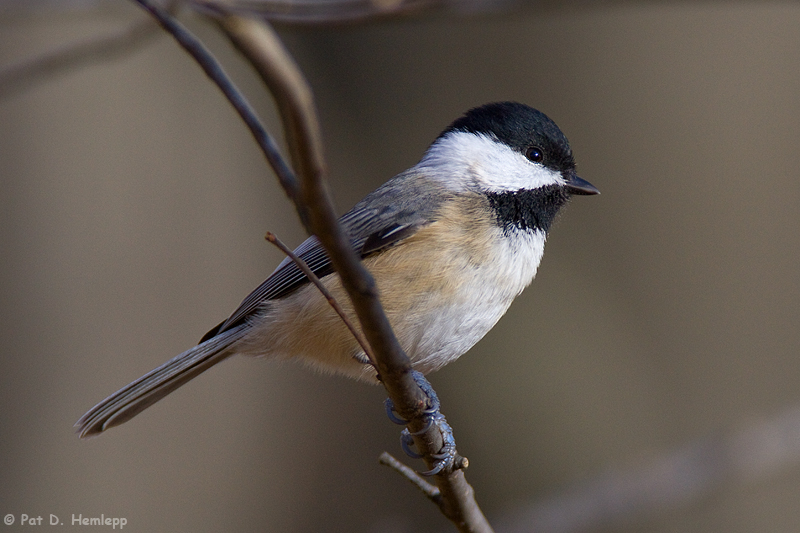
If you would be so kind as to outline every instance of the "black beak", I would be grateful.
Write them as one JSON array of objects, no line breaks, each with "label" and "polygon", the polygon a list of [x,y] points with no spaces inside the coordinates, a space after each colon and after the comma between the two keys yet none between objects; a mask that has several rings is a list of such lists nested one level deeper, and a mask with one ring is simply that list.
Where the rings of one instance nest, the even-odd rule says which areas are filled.
[{"label": "black beak", "polygon": [[573,174],[567,182],[566,187],[568,192],[573,195],[591,195],[600,194],[599,190],[587,181]]}]

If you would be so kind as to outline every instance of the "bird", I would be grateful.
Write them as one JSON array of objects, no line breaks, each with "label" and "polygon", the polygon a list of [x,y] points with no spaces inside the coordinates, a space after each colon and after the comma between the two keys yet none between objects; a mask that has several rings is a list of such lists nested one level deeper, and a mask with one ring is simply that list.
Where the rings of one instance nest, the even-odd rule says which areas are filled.
[{"label": "bird", "polygon": [[[543,255],[547,235],[559,211],[574,195],[596,195],[599,189],[577,175],[573,154],[566,136],[547,115],[527,105],[511,101],[490,103],[470,109],[444,129],[427,149],[419,162],[376,188],[338,220],[352,246],[374,278],[386,316],[415,370],[426,375],[459,358],[481,339],[505,313],[514,299],[532,282]],[[296,263],[286,257],[260,286],[250,293],[227,319],[209,331],[196,345],[114,393],[85,413],[75,424],[81,438],[94,436],[127,421],[209,368],[234,355],[296,359],[316,369],[374,383],[379,379],[360,345],[333,309]],[[350,318],[356,315],[320,241],[312,235],[294,250],[323,283]]]}]

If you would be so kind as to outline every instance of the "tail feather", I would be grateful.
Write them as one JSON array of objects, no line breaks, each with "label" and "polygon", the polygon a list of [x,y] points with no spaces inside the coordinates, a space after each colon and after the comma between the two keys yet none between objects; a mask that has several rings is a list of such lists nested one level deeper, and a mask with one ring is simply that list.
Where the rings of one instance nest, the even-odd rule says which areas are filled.
[{"label": "tail feather", "polygon": [[81,438],[93,436],[125,422],[212,366],[232,355],[235,352],[227,350],[232,344],[241,339],[249,328],[249,324],[241,324],[214,337],[182,353],[101,401],[81,417],[75,424]]}]

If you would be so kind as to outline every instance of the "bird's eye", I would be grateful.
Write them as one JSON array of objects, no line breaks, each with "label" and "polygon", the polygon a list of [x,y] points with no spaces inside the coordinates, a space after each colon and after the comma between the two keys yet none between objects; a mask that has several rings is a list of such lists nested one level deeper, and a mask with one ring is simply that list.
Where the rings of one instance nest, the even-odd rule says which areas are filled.
[{"label": "bird's eye", "polygon": [[544,159],[544,154],[542,150],[535,146],[527,148],[525,154],[526,158],[535,163],[541,163]]}]

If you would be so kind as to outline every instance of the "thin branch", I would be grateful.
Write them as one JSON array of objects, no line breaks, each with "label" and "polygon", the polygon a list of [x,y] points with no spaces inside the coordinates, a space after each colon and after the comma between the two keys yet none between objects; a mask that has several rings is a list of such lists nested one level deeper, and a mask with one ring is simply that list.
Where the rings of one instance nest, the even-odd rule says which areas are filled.
[{"label": "thin branch", "polygon": [[361,333],[352,323],[349,319],[341,306],[315,273],[310,269],[305,261],[299,257],[289,248],[273,233],[267,232],[265,237],[267,241],[271,243],[277,247],[291,259],[317,288],[322,294],[350,331],[353,336],[357,341],[373,366],[375,366],[375,358],[368,344]]},{"label": "thin branch", "polygon": [[403,464],[387,452],[383,452],[378,459],[380,463],[393,469],[422,491],[424,495],[437,505],[441,505],[441,492],[437,487],[431,484],[414,470]]},{"label": "thin branch", "polygon": [[135,23],[115,34],[93,38],[61,47],[47,52],[39,56],[22,60],[18,63],[0,68],[0,98],[8,97],[29,87],[45,77],[53,76],[77,67],[95,62],[114,60],[126,53],[130,52],[156,34],[158,27],[150,17]]},{"label": "thin branch", "polygon": [[[220,19],[220,26],[234,45],[252,64],[275,97],[283,121],[293,163],[301,179],[302,201],[309,209],[309,225],[325,248],[353,304],[365,335],[376,356],[379,374],[390,398],[399,414],[410,421],[408,425],[418,449],[422,452],[429,470],[435,467],[434,455],[442,449],[444,440],[438,427],[427,423],[422,411],[427,407],[427,398],[411,375],[411,362],[400,346],[381,306],[374,279],[358,258],[340,227],[328,192],[326,179],[327,171],[323,155],[321,135],[311,89],[294,61],[270,26],[265,22],[227,14]],[[491,532],[491,527],[474,499],[474,491],[466,481],[460,462],[455,468],[445,469],[434,477],[442,496],[441,510],[462,532]]]},{"label": "thin branch", "polygon": [[[195,60],[199,64],[206,74],[221,90],[250,130],[258,145],[276,174],[280,183],[291,200],[297,205],[300,192],[300,186],[293,172],[281,155],[277,144],[261,123],[255,111],[235,85],[219,63],[199,40],[163,8],[148,0],[134,0],[151,14],[158,22]],[[308,229],[305,215],[301,212],[301,219]]]},{"label": "thin branch", "polygon": [[292,24],[309,24],[354,23],[382,17],[413,14],[423,10],[458,3],[451,0],[396,0],[386,1],[364,0],[344,0],[319,2],[319,0],[304,1],[292,0],[241,0],[220,2],[219,0],[193,0],[193,5],[213,11],[222,8],[238,14],[264,17],[271,21]]},{"label": "thin branch", "polygon": [[[239,50],[248,58],[272,92],[282,117],[293,161],[301,179],[299,183],[280,155],[273,140],[261,125],[252,109],[205,47],[167,12],[147,0],[135,0],[155,17],[159,22],[192,56],[232,103],[252,132],[310,233],[315,234],[325,248],[351,300],[365,335],[376,357],[379,375],[398,413],[407,419],[417,447],[422,452],[429,468],[433,468],[436,454],[442,449],[444,439],[437,425],[426,423],[427,398],[412,376],[411,363],[396,339],[380,303],[375,281],[360,261],[340,227],[328,192],[320,131],[311,90],[301,72],[270,27],[265,23],[229,15],[221,19],[220,26]],[[434,477],[443,497],[440,510],[463,532],[492,532],[491,527],[475,501],[473,488],[467,483],[462,470],[446,468]]]},{"label": "thin branch", "polygon": [[191,0],[191,3],[201,10],[205,9],[213,12],[222,7],[231,13],[254,16],[278,23],[287,24],[310,25],[357,23],[371,20],[413,15],[426,11],[465,13],[485,12],[507,10],[511,7],[520,4],[522,0],[328,0],[324,1],[316,0]]},{"label": "thin branch", "polygon": [[323,154],[321,135],[311,90],[301,72],[272,29],[262,22],[229,15],[220,19],[220,26],[239,51],[251,62],[274,96],[282,118],[293,164],[301,178],[302,202],[308,206],[314,206],[309,215],[313,232],[324,246],[351,299],[368,342],[378,356],[379,373],[393,400],[408,391],[416,391],[413,404],[410,409],[397,405],[398,413],[405,417],[410,417],[425,408],[426,398],[410,376],[411,363],[400,346],[380,305],[374,280],[351,246],[348,237],[341,231],[326,183],[327,169]]},{"label": "thin branch", "polygon": [[674,515],[704,499],[711,498],[720,491],[755,484],[765,484],[800,467],[800,405],[794,405],[768,417],[750,419],[739,427],[718,429],[707,435],[690,441],[675,449],[654,455],[643,462],[641,457],[595,474],[506,514],[498,522],[506,533],[521,533],[533,530],[563,533],[575,533],[592,531],[635,530],[638,523],[650,523],[656,515],[668,512]]},{"label": "thin branch", "polygon": [[[311,25],[364,21],[376,18],[411,14],[434,8],[458,6],[458,0],[401,0],[385,1],[365,0],[309,1],[287,0],[222,0],[171,0],[165,9],[174,14],[179,4],[183,3],[201,11],[217,12],[218,5],[240,13],[249,13],[288,24]],[[144,44],[153,36],[158,35],[158,25],[149,17],[113,34],[92,38],[53,49],[39,56],[25,59],[15,64],[0,67],[0,99],[14,95],[37,83],[42,79],[95,63],[114,60]],[[494,9],[498,0],[469,0],[470,9]],[[503,5],[509,0],[502,0],[499,4]]]}]

